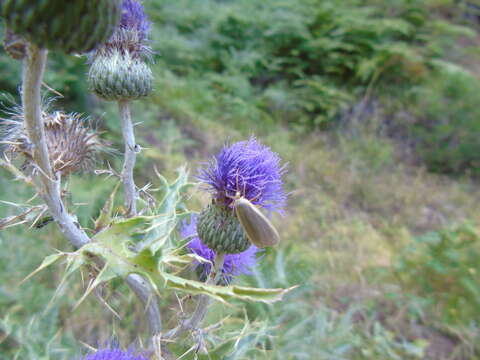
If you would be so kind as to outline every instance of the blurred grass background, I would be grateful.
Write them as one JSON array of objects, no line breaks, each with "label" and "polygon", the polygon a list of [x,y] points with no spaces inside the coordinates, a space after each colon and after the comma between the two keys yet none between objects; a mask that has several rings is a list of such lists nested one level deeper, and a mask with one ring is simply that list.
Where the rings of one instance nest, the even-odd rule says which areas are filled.
[{"label": "blurred grass background", "polygon": [[[258,324],[257,335],[245,338],[239,351],[227,359],[477,359],[480,353],[480,191],[477,184],[480,173],[480,2],[456,0],[201,0],[146,0],[144,4],[152,21],[153,68],[156,79],[154,95],[133,106],[138,142],[145,148],[138,160],[136,175],[140,186],[154,178],[154,165],[168,178],[173,178],[176,168],[187,162],[192,172],[227,141],[242,140],[254,134],[290,164],[285,186],[291,193],[286,218],[274,218],[282,236],[282,246],[266,255],[253,276],[239,279],[239,283],[260,286],[301,286],[274,307],[248,303],[244,308],[251,323]],[[58,268],[48,270],[22,285],[18,283],[54,249],[71,249],[52,223],[40,229],[13,228],[0,232],[0,359],[71,359],[84,348],[80,342],[96,346],[115,334],[124,345],[135,340],[137,332],[146,330],[141,308],[120,281],[104,290],[110,304],[122,317],[121,322],[93,296],[72,314],[70,309],[85,289],[79,276],[59,291],[61,300],[46,308],[62,275]],[[45,82],[65,96],[55,101],[58,107],[92,116],[113,146],[122,151],[116,106],[97,100],[87,92],[85,59],[52,53]],[[69,181],[74,203],[89,203],[78,207],[79,221],[89,227],[114,183],[80,175]],[[2,54],[0,61],[1,83],[5,106],[18,99],[21,65]],[[0,200],[24,202],[33,194],[2,170],[0,180]],[[177,307],[175,298],[162,298],[167,326]],[[233,311],[216,304],[217,311],[210,311],[210,322]],[[242,307],[237,307],[229,321],[235,325],[246,316]],[[196,194],[190,201],[191,208],[199,210],[204,199]],[[18,209],[1,205],[0,216],[14,215]],[[107,159],[119,170],[121,156]]]}]

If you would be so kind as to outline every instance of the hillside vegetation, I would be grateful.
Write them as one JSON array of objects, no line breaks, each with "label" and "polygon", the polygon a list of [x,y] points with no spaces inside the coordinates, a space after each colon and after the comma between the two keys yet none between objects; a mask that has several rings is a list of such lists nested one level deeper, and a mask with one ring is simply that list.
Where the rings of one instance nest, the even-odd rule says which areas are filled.
[{"label": "hillside vegetation", "polygon": [[[226,327],[247,317],[259,330],[242,341],[237,352],[227,359],[477,359],[480,355],[480,191],[477,180],[480,173],[480,13],[474,1],[434,0],[177,0],[145,0],[153,24],[152,45],[154,52],[155,93],[133,107],[139,144],[144,148],[136,166],[139,183],[145,183],[157,169],[170,180],[185,162],[194,176],[198,165],[228,141],[242,140],[254,134],[290,164],[285,179],[290,194],[286,217],[274,219],[283,240],[277,249],[267,252],[253,275],[239,279],[240,283],[273,287],[301,285],[282,302],[273,306],[255,305],[238,306]],[[122,323],[92,295],[73,314],[69,313],[85,288],[81,278],[75,278],[58,290],[59,300],[46,309],[61,275],[52,268],[19,286],[20,282],[53,249],[70,249],[53,223],[36,230],[19,227],[2,230],[0,239],[0,359],[72,359],[81,347],[77,339],[93,346],[112,337],[104,324],[115,324],[115,335],[123,342],[133,340],[137,332],[146,330],[141,311],[121,281],[104,290],[111,306],[121,315]],[[52,54],[46,84],[64,94],[55,101],[67,110],[90,114],[115,148],[120,149],[121,138],[115,107],[92,97],[87,91],[85,58]],[[69,182],[77,190],[71,204],[78,204],[79,221],[88,228],[114,183],[90,176],[77,176]],[[15,100],[20,78],[20,64],[2,55],[0,66],[4,113]],[[26,202],[33,194],[2,169],[0,180],[0,201]],[[191,208],[198,209],[207,200],[192,191]],[[228,312],[220,303],[209,314],[213,321]],[[163,298],[164,305],[177,312],[177,299]],[[15,214],[15,208],[1,206],[1,218]],[[122,159],[115,155],[107,160],[119,170]]]}]

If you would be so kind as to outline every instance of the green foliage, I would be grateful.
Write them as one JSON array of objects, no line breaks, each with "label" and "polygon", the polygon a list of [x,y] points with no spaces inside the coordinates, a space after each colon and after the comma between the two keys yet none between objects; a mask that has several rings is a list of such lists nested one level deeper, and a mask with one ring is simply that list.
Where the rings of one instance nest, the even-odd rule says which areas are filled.
[{"label": "green foliage", "polygon": [[419,294],[429,300],[432,306],[441,313],[443,318],[449,323],[456,324],[473,325],[478,319],[478,314],[480,310],[480,283],[478,275],[480,271],[480,265],[478,261],[480,254],[480,235],[477,229],[471,226],[465,225],[454,229],[431,232],[415,238],[413,243],[406,248],[398,257],[395,267],[395,272],[404,285],[417,290]]},{"label": "green foliage", "polygon": [[443,173],[458,174],[469,171],[478,176],[480,167],[480,140],[478,136],[480,129],[480,109],[478,105],[480,101],[480,81],[470,73],[456,66],[439,63],[438,69],[426,83],[412,90],[413,101],[415,114],[418,120],[413,124],[409,126],[410,133],[416,143],[417,152],[425,162],[430,170]]},{"label": "green foliage", "polygon": [[[239,99],[248,100],[268,112],[280,108],[286,109],[283,120],[306,129],[317,128],[328,128],[370,83],[399,86],[417,81],[428,71],[427,65],[430,60],[441,55],[441,47],[437,46],[437,51],[430,51],[430,44],[434,41],[429,33],[440,33],[447,38],[452,38],[448,24],[442,23],[445,29],[433,31],[426,4],[420,1],[398,1],[386,9],[377,4],[371,6],[360,1],[340,1],[297,0],[288,2],[243,0],[235,2],[218,2],[211,0],[200,3],[190,0],[184,0],[174,3],[162,1],[151,6],[159,36],[154,46],[162,53],[161,61],[181,77],[191,77],[198,73],[210,80],[211,89],[221,97],[226,93]],[[222,86],[232,75],[235,79],[231,86]],[[278,104],[272,94],[283,103]],[[286,93],[279,99],[279,92]],[[184,8],[192,9],[185,13]]]},{"label": "green foliage", "polygon": [[[0,319],[0,332],[3,332],[2,337],[6,338],[7,349],[3,350],[0,344],[0,360],[16,359],[35,359],[42,360],[57,359],[66,360],[70,359],[76,355],[76,341],[70,336],[59,336],[58,328],[60,327],[58,309],[53,309],[46,313],[30,313],[29,324],[24,324],[18,321],[15,314],[8,314],[2,319]],[[8,345],[17,349],[14,353],[8,356]]]},{"label": "green foliage", "polygon": [[250,350],[250,354],[257,354],[258,359],[318,359],[322,360],[351,359],[422,359],[427,342],[422,340],[410,341],[398,334],[388,330],[380,323],[374,320],[367,320],[365,324],[359,321],[359,314],[363,313],[362,304],[347,306],[345,310],[340,312],[328,307],[325,299],[318,296],[319,286],[313,282],[314,263],[307,255],[299,256],[292,247],[286,247],[273,254],[254,272],[254,276],[248,279],[252,285],[263,287],[287,287],[296,283],[301,285],[286,296],[284,301],[268,306],[258,303],[246,303],[247,313],[252,321],[257,319],[267,324],[263,335],[258,338],[257,349]]},{"label": "green foliage", "polygon": [[[207,316],[223,323],[207,334],[209,355],[198,354],[198,359],[421,359],[430,353],[425,341],[390,325],[398,319],[376,302],[364,312],[362,299],[354,297],[350,307],[338,309],[322,296],[347,282],[364,282],[364,269],[378,264],[390,274],[390,243],[395,251],[415,233],[478,215],[478,193],[470,183],[442,179],[401,163],[393,142],[377,135],[382,121],[365,130],[349,122],[337,141],[331,141],[331,134],[304,136],[305,129],[331,129],[357,100],[382,99],[414,114],[414,124],[404,124],[431,170],[454,173],[478,168],[476,128],[478,80],[453,62],[464,64],[477,58],[459,50],[476,32],[452,23],[453,0],[354,0],[231,1],[157,0],[144,3],[154,21],[152,43],[155,53],[156,91],[152,97],[133,106],[138,142],[144,147],[136,166],[139,183],[153,173],[153,163],[165,174],[189,158],[193,161],[206,159],[206,153],[229,137],[236,139],[254,132],[291,161],[287,187],[297,189],[291,196],[288,216],[279,222],[283,249],[266,253],[254,274],[238,280],[252,287],[286,288],[301,285],[285,295],[284,301],[268,305],[228,299],[238,308],[215,304]],[[52,224],[37,230],[8,230],[0,234],[0,359],[70,359],[79,354],[74,337],[93,345],[109,336],[113,321],[98,301],[81,298],[119,273],[105,270],[84,290],[78,281],[65,282],[55,294],[55,288],[61,277],[56,266],[47,269],[30,281],[17,285],[54,247],[66,251],[66,242]],[[449,231],[437,231],[418,238],[395,260],[396,279],[388,278],[388,289],[400,282],[404,293],[416,292],[418,300],[434,313],[421,316],[407,312],[406,332],[417,329],[419,317],[430,330],[443,319],[449,325],[468,325],[475,336],[478,310],[478,249],[476,232],[461,228]],[[132,246],[120,247],[122,257],[105,256],[111,260],[131,259],[140,248],[152,248],[137,258],[144,269],[159,257],[167,275],[190,264],[192,256],[164,251],[180,241],[172,229],[187,212],[182,202],[177,202],[183,182],[169,183],[161,179],[160,206],[141,220],[151,231],[121,238]],[[86,90],[84,58],[51,54],[45,83],[66,95],[60,102],[69,110],[102,114],[107,131],[103,136],[118,146],[121,139],[115,104],[95,106]],[[68,182],[75,198],[68,201],[83,226],[90,229],[92,214],[101,214],[95,225],[96,231],[110,227],[119,202],[106,201],[114,183],[87,177],[73,177]],[[131,297],[125,300],[120,280],[110,282],[117,297],[105,299],[114,308],[123,310],[120,334],[130,342],[139,332],[143,311]],[[4,56],[0,58],[1,88],[14,95],[18,91],[20,64]],[[3,200],[29,199],[34,193],[20,193],[8,178],[0,179]],[[176,276],[169,286],[203,292],[211,291]],[[177,309],[177,299],[162,295],[162,307],[167,309],[164,319],[170,327],[169,308]],[[389,294],[380,281],[372,289],[383,301]],[[121,169],[121,157],[109,157],[115,169]],[[465,337],[460,341],[473,347],[478,341]],[[0,206],[2,217],[16,214]],[[73,274],[80,264],[73,261],[68,269]],[[411,304],[399,296],[400,305],[410,308]],[[82,301],[87,302],[72,314],[70,310]],[[43,305],[52,299],[56,300],[46,312]],[[303,132],[297,139],[291,129]],[[178,357],[189,349],[178,348]],[[197,357],[192,351],[185,359]]]}]

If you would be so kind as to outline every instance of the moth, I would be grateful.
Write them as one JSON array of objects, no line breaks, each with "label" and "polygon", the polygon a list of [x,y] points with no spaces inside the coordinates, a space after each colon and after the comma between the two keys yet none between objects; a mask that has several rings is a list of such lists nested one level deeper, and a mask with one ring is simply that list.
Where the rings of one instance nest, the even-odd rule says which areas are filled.
[{"label": "moth", "polygon": [[234,198],[233,205],[236,215],[249,240],[256,246],[260,248],[270,247],[275,245],[281,240],[278,232],[274,226],[266,216],[253,204],[247,198],[240,196],[238,192]]}]

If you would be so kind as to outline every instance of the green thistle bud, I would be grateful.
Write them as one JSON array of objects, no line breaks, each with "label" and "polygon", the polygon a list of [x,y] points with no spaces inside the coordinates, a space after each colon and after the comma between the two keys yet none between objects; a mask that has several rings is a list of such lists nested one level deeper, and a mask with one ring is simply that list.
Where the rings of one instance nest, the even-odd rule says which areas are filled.
[{"label": "green thistle bud", "polygon": [[250,247],[250,243],[232,209],[212,203],[203,210],[198,217],[197,226],[197,231],[198,235],[205,245],[216,252],[231,254],[241,253]]},{"label": "green thistle bud", "polygon": [[119,22],[121,15],[121,0],[103,0],[99,1],[71,0],[44,0],[40,1],[26,0],[0,0],[1,13],[9,27],[17,34],[43,48],[63,50],[68,53],[76,52],[80,53],[93,50],[97,45],[109,39]]},{"label": "green thistle bud", "polygon": [[153,75],[151,69],[142,59],[138,58],[132,57],[129,52],[123,53],[117,51],[113,51],[107,54],[99,54],[94,58],[89,70],[88,79],[90,90],[100,97],[106,100],[137,99],[148,95],[151,93],[153,85]]}]

